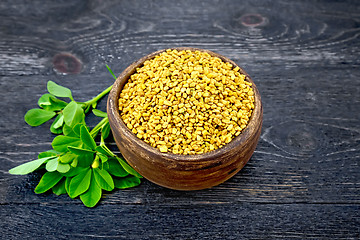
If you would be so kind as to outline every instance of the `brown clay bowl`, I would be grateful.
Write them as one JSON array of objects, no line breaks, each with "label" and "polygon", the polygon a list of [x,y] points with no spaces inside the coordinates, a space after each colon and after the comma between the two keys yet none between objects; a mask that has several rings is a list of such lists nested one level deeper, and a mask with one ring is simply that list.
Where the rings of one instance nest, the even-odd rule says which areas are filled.
[{"label": "brown clay bowl", "polygon": [[[255,94],[255,107],[247,127],[243,131],[243,132],[226,145],[218,149],[203,154],[189,155],[184,155],[168,153],[163,153],[139,139],[129,130],[120,117],[118,102],[119,96],[122,89],[129,78],[136,70],[136,68],[141,67],[145,61],[165,51],[165,49],[150,54],[133,63],[122,72],[115,82],[108,98],[107,107],[108,116],[112,132],[117,145],[122,155],[131,166],[144,177],[152,182],[165,187],[178,190],[196,190],[208,188],[222,183],[230,178],[243,168],[250,158],[254,151],[258,142],[261,131],[263,114],[261,99],[258,89],[247,73],[240,68],[240,72],[246,76],[247,80],[253,84],[252,86]],[[179,50],[197,50],[206,52],[213,56],[218,57],[226,62],[230,62],[233,66],[237,66],[237,64],[225,57],[211,51],[194,48],[182,47],[180,48],[172,48]]]}]

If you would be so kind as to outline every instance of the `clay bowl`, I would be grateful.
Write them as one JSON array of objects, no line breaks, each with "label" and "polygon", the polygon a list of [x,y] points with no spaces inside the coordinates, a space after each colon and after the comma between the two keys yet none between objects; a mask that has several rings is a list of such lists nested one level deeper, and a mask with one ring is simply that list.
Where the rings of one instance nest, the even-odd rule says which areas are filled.
[{"label": "clay bowl", "polygon": [[[131,166],[144,177],[154,183],[171,189],[182,190],[196,190],[208,188],[219,184],[227,180],[236,174],[248,162],[256,147],[261,131],[263,113],[261,99],[257,88],[247,73],[240,68],[240,72],[245,75],[248,81],[252,83],[253,88],[255,95],[255,107],[247,127],[243,131],[239,136],[235,137],[232,141],[221,148],[203,154],[191,155],[184,155],[168,153],[163,153],[139,139],[126,127],[120,116],[118,108],[118,98],[123,87],[130,77],[136,70],[136,68],[141,67],[145,61],[165,51],[165,49],[150,54],[133,63],[122,72],[115,82],[108,98],[107,107],[108,116],[112,132],[117,145],[122,155]],[[193,48],[173,48],[179,50],[197,50],[206,52],[213,56],[218,57],[226,62],[230,62],[233,66],[237,66],[237,64],[225,57],[211,51]]]}]

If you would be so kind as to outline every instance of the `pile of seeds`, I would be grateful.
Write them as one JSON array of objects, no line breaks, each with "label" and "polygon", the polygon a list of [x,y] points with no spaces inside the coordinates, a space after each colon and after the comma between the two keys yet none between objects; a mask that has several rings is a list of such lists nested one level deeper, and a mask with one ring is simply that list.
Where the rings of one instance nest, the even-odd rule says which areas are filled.
[{"label": "pile of seeds", "polygon": [[220,148],[228,143],[246,127],[254,108],[254,93],[251,87],[251,83],[245,80],[246,76],[239,73],[239,68],[201,51],[193,51],[187,50],[179,51],[170,49],[145,62],[143,66],[139,68],[130,78],[120,93],[119,104],[120,115],[126,125],[139,138],[162,152],[171,152],[177,154],[199,154]]}]

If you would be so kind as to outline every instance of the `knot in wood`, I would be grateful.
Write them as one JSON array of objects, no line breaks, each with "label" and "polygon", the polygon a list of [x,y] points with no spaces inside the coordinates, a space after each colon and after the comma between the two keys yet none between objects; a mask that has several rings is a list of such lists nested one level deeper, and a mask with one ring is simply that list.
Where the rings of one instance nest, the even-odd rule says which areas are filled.
[{"label": "knot in wood", "polygon": [[54,67],[54,70],[59,73],[66,74],[77,74],[81,72],[82,68],[82,63],[78,58],[73,55],[69,53],[60,53],[55,55],[52,62]]},{"label": "knot in wood", "polygon": [[266,18],[259,14],[245,14],[241,16],[240,19],[241,24],[247,27],[255,27],[262,26],[266,25],[267,21]]}]

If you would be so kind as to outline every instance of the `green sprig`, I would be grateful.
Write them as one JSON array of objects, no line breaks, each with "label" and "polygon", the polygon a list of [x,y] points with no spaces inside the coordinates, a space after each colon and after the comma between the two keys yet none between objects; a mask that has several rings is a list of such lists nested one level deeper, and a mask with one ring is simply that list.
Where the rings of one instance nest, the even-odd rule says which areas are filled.
[{"label": "green sprig", "polygon": [[[42,177],[34,192],[39,194],[51,190],[55,195],[68,194],[70,198],[79,197],[86,207],[94,207],[100,201],[103,190],[107,191],[111,191],[117,188],[121,189],[133,187],[139,185],[141,176],[121,157],[116,155],[106,146],[105,141],[110,135],[110,126],[106,113],[96,109],[98,101],[110,91],[112,86],[109,87],[95,97],[85,102],[76,102],[73,97],[71,90],[50,81],[47,84],[48,93],[41,96],[38,101],[39,108],[31,109],[26,113],[24,118],[27,123],[32,126],[38,126],[56,117],[49,130],[55,134],[61,134],[54,138],[51,145],[53,149],[39,154],[38,159],[25,163],[9,170],[9,174],[20,175],[28,174],[41,168],[45,168],[46,172]],[[102,118],[98,124],[90,131],[88,126],[86,125],[85,118],[90,109],[92,109],[93,114]],[[100,134],[100,144],[95,143],[95,139]],[[71,101],[66,102],[56,97],[67,98]],[[110,73],[116,78],[110,68],[106,65]]]}]

